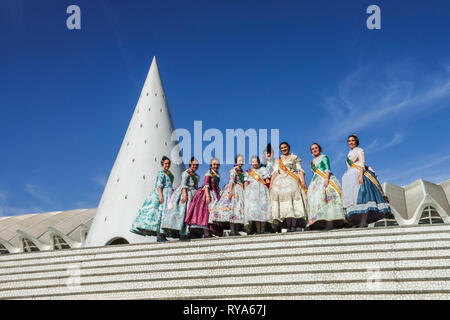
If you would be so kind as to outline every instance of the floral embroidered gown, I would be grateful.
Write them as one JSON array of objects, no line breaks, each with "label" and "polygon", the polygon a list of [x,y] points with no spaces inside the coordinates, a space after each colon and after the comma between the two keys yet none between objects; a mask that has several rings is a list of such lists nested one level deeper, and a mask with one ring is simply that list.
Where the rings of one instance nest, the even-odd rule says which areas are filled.
[{"label": "floral embroidered gown", "polygon": [[305,192],[301,187],[297,180],[285,172],[280,166],[280,160],[286,168],[298,176],[299,171],[304,172],[301,166],[301,159],[296,155],[291,153],[287,158],[276,161],[273,169],[272,178],[273,178],[271,190],[270,189],[272,223],[277,224],[284,221],[287,218],[294,218],[298,219],[303,218],[307,221],[307,198]]},{"label": "floral embroidered gown", "polygon": [[[171,172],[167,170],[161,170],[158,174],[156,181],[155,189],[151,192],[138,212],[138,215],[132,225],[131,232],[135,233],[142,234],[142,230],[145,231],[151,235],[155,235],[158,233],[163,233],[161,226],[161,220],[167,207],[167,205],[173,190],[172,186],[174,178]],[[159,196],[157,190],[161,186],[164,202],[160,205]]]},{"label": "floral embroidered gown", "polygon": [[[366,166],[365,161],[364,152],[363,148],[355,147],[348,153],[347,160],[347,170],[342,179],[343,197],[343,205],[346,211],[346,218],[352,223],[358,224],[361,220],[362,214],[367,214],[367,224],[372,223],[383,218],[391,212],[389,204],[384,199],[383,194],[384,194],[375,174],[371,168]],[[360,171],[359,168],[366,169],[366,174],[363,175],[363,182],[360,186],[358,179]]]},{"label": "floral embroidered gown", "polygon": [[[338,180],[331,172],[329,158],[325,155],[322,154],[311,161],[311,167],[314,174],[308,189],[308,203],[309,207],[308,218],[308,229],[318,228],[325,221],[333,221],[334,226],[344,226],[345,214],[342,205],[341,190],[341,186]],[[324,186],[325,177],[327,172],[330,172],[329,182],[326,188]]]},{"label": "floral embroidered gown", "polygon": [[[182,173],[181,182],[178,188],[173,192],[168,204],[168,207],[163,216],[162,223],[162,228],[166,231],[179,231],[180,235],[187,235],[187,226],[185,223],[185,218],[187,210],[198,188],[199,176],[194,172],[189,169]],[[188,198],[186,202],[182,204],[181,200],[183,199],[183,189],[186,189]]]},{"label": "floral embroidered gown", "polygon": [[[246,172],[236,167],[230,170],[230,177],[229,182],[222,190],[220,196],[220,200],[212,207],[210,217],[210,222],[223,223],[227,223],[244,224],[244,191],[243,187],[244,183],[248,178]],[[229,201],[229,190],[230,184],[233,185],[232,192],[232,197]]]},{"label": "floral embroidered gown", "polygon": [[[193,228],[209,229],[219,235],[224,231],[219,226],[209,223],[210,211],[214,205],[220,198],[220,191],[219,187],[220,179],[220,175],[210,168],[206,174],[205,173],[203,187],[197,190],[190,204],[186,213],[185,222],[188,225]],[[211,201],[209,205],[206,202],[206,189],[209,189]]]},{"label": "floral embroidered gown", "polygon": [[268,222],[271,220],[270,195],[269,190],[265,183],[265,179],[270,178],[269,172],[266,167],[261,167],[257,169],[251,169],[248,174],[248,184],[244,192],[244,216],[245,226],[248,231],[249,225],[252,221],[263,222]]}]

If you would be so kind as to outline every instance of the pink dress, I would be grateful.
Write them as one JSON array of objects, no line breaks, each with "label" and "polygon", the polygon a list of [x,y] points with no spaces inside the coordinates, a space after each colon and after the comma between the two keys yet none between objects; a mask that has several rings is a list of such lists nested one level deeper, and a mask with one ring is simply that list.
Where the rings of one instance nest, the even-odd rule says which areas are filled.
[{"label": "pink dress", "polygon": [[[204,184],[202,188],[198,189],[193,198],[189,206],[188,210],[186,214],[185,221],[190,227],[195,228],[209,229],[215,233],[221,235],[223,231],[223,229],[217,225],[209,223],[210,210],[214,205],[220,198],[220,191],[219,187],[220,177],[217,173],[214,172],[210,169],[205,175],[204,180]],[[209,188],[211,201],[209,205],[206,202],[205,188]]]}]

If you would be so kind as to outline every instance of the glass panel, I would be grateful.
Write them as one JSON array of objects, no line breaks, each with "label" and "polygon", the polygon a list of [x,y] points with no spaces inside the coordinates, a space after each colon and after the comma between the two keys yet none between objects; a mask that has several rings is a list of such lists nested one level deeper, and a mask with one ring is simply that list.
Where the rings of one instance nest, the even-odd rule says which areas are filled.
[{"label": "glass panel", "polygon": [[0,254],[9,254],[9,252],[4,245],[0,244]]},{"label": "glass panel", "polygon": [[387,226],[398,226],[398,224],[396,220],[390,219],[391,220],[387,220]]},{"label": "glass panel", "polygon": [[424,218],[419,220],[419,225],[426,224],[430,224],[430,219],[428,218]]},{"label": "glass panel", "polygon": [[375,227],[385,227],[386,225],[386,221],[384,220],[379,220],[381,221],[377,221],[374,226]]},{"label": "glass panel", "polygon": [[23,244],[24,252],[28,252],[39,251],[39,249],[33,242],[29,240],[24,238],[23,240]]},{"label": "glass panel", "polygon": [[431,219],[432,223],[433,224],[444,223],[443,219],[439,218],[433,218]]},{"label": "glass panel", "polygon": [[54,248],[55,250],[68,249],[70,249],[71,248],[69,244],[62,238],[59,236],[55,235],[53,236]]}]

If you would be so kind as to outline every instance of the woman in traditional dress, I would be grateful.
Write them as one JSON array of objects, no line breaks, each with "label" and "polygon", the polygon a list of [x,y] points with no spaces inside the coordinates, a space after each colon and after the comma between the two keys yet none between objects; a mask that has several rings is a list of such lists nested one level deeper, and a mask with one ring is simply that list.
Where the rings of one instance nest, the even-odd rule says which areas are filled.
[{"label": "woman in traditional dress", "polygon": [[185,215],[190,203],[198,188],[199,177],[196,172],[199,166],[198,161],[193,157],[192,157],[189,164],[189,168],[182,173],[181,182],[178,188],[173,193],[169,201],[168,207],[163,216],[162,229],[169,233],[174,237],[178,237],[182,240],[186,239],[188,228],[185,222]]},{"label": "woman in traditional dress", "polygon": [[270,143],[269,143],[263,153],[262,157],[263,163],[262,167],[266,167],[267,170],[270,177],[272,175],[273,169],[275,162],[276,162],[274,157],[273,156],[273,151]]},{"label": "woman in traditional dress", "polygon": [[138,215],[133,223],[131,232],[142,235],[156,235],[158,242],[168,241],[167,240],[161,228],[161,220],[167,207],[168,202],[173,190],[172,184],[174,180],[174,176],[169,170],[171,163],[170,159],[163,155],[161,162],[163,169],[158,174],[156,181],[155,189],[150,193],[139,211]]},{"label": "woman in traditional dress", "polygon": [[384,218],[391,213],[390,207],[388,201],[374,172],[370,167],[366,166],[365,159],[364,150],[359,147],[359,138],[355,135],[350,135],[347,141],[350,148],[347,158],[347,170],[342,179],[343,195],[343,205],[346,211],[347,220],[353,225],[361,227],[365,227],[369,224]]},{"label": "woman in traditional dress", "polygon": [[271,206],[272,222],[276,227],[286,220],[288,232],[294,232],[298,224],[306,224],[307,216],[307,187],[305,181],[305,174],[301,166],[301,160],[297,155],[290,153],[290,145],[286,142],[280,143],[280,150],[282,154],[274,166],[271,181],[270,195],[271,197]]},{"label": "woman in traditional dress", "polygon": [[203,230],[203,235],[206,239],[212,237],[211,232],[218,235],[222,235],[222,228],[209,222],[211,208],[220,198],[220,187],[219,189],[220,177],[218,172],[220,165],[218,158],[213,158],[210,164],[210,168],[205,175],[203,187],[197,190],[190,204],[186,213],[185,222],[189,226],[191,231],[197,229]]},{"label": "woman in traditional dress", "polygon": [[242,227],[244,223],[244,184],[246,180],[246,173],[242,169],[244,162],[244,158],[242,155],[238,155],[235,159],[235,166],[230,171],[229,183],[222,189],[220,196],[220,200],[212,207],[211,211],[210,220],[224,227],[230,226],[232,236],[239,236],[238,232]]},{"label": "woman in traditional dress", "polygon": [[341,195],[342,193],[340,184],[336,177],[331,172],[329,157],[321,153],[322,149],[319,144],[313,143],[310,149],[314,158],[311,163],[311,168],[314,173],[308,189],[308,201],[309,209],[307,230],[330,229],[344,226],[345,222],[345,214],[342,205],[342,200]]},{"label": "woman in traditional dress", "polygon": [[270,205],[270,196],[267,184],[270,184],[269,173],[266,167],[260,167],[260,160],[258,156],[252,156],[251,161],[252,169],[248,171],[248,178],[244,185],[245,187],[244,197],[245,227],[248,234],[252,233],[252,225],[255,224],[256,228],[256,233],[260,234],[265,232],[266,223],[271,220]]}]

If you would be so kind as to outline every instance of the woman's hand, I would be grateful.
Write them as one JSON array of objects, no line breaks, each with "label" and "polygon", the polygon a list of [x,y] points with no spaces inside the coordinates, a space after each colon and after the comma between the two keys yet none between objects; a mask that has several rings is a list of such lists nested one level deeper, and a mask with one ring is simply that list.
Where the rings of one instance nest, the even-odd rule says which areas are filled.
[{"label": "woman's hand", "polygon": [[206,198],[206,203],[209,205],[211,201],[211,198],[207,193]]},{"label": "woman's hand", "polygon": [[327,177],[324,181],[324,187],[326,188],[327,187],[329,183],[329,179]]},{"label": "woman's hand", "polygon": [[364,181],[363,176],[363,170],[361,170],[358,178],[358,181],[360,185],[363,184]]},{"label": "woman's hand", "polygon": [[231,201],[231,200],[233,196],[234,195],[230,192],[228,196],[228,200]]},{"label": "woman's hand", "polygon": [[160,194],[159,199],[159,203],[162,204],[164,203],[164,199]]},{"label": "woman's hand", "polygon": [[182,199],[181,200],[182,205],[183,204],[187,202],[188,198],[187,195],[184,195]]}]

